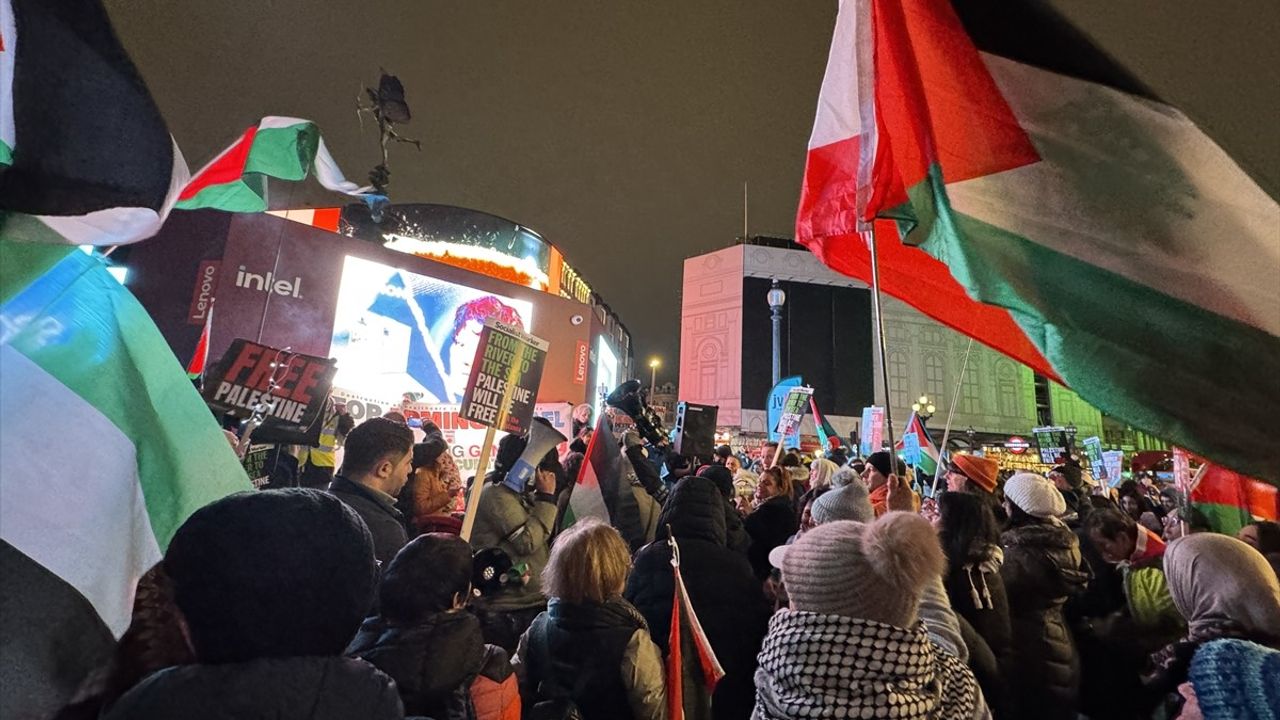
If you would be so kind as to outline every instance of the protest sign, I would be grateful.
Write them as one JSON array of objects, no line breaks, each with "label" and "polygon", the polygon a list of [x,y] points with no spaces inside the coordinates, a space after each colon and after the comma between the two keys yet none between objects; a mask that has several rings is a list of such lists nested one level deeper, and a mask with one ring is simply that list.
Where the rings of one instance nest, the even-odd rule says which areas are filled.
[{"label": "protest sign", "polygon": [[324,410],[336,369],[332,360],[278,349],[244,339],[236,339],[206,378],[204,396],[208,405],[216,411],[244,418],[260,417],[263,425],[254,431],[253,439],[258,442],[315,445],[318,441]]},{"label": "protest sign", "polygon": [[785,438],[777,434],[777,428],[780,422],[783,409],[791,388],[802,385],[802,377],[798,375],[781,379],[770,391],[766,400],[767,424],[769,441],[783,443]]},{"label": "protest sign", "polygon": [[538,388],[541,379],[548,343],[517,328],[489,319],[482,330],[469,382],[462,401],[460,413],[463,418],[506,432],[523,433],[528,429],[534,413]]},{"label": "protest sign", "polygon": [[1094,475],[1099,479],[1105,479],[1108,477],[1103,459],[1102,443],[1099,437],[1094,436],[1087,438],[1083,441],[1083,445],[1090,464],[1090,468]]},{"label": "protest sign", "polygon": [[903,452],[904,460],[908,466],[916,466],[920,463],[921,457],[921,448],[918,434],[914,432],[909,432],[903,435]]},{"label": "protest sign", "polygon": [[1056,465],[1065,461],[1068,456],[1069,441],[1067,428],[1057,426],[1036,427],[1032,430],[1040,455],[1041,463],[1048,465]]},{"label": "protest sign", "polygon": [[880,450],[883,442],[884,420],[884,408],[879,406],[864,407],[859,431],[861,443],[860,450],[862,457]]},{"label": "protest sign", "polygon": [[1103,462],[1106,469],[1106,473],[1107,483],[1109,487],[1117,487],[1123,480],[1122,475],[1123,451],[1103,451]]},{"label": "protest sign", "polygon": [[798,430],[802,419],[809,405],[809,399],[813,392],[813,388],[809,387],[798,386],[790,388],[785,400],[775,432],[782,437],[794,435]]}]

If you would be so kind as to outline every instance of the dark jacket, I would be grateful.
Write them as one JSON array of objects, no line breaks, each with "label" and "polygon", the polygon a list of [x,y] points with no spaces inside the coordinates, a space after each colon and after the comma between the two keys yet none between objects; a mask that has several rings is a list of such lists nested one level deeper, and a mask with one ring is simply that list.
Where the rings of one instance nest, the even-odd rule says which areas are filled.
[{"label": "dark jacket", "polygon": [[1001,572],[1008,598],[1013,637],[1011,686],[1015,689],[1017,707],[1036,708],[1040,718],[1072,720],[1076,717],[1080,679],[1080,665],[1075,644],[1063,616],[1063,606],[1070,597],[1083,591],[1089,580],[1088,572],[1082,568],[1081,554],[1076,536],[1062,524],[1034,523],[1011,528],[1002,535],[1005,557]]},{"label": "dark jacket", "polygon": [[992,546],[980,557],[970,557],[968,562],[953,564],[943,581],[954,612],[968,622],[989,648],[1001,668],[1007,668],[1012,646],[1012,634],[1009,603],[1004,583],[1000,573],[1004,558],[1000,549]]},{"label": "dark jacket", "polygon": [[154,673],[122,697],[102,718],[109,720],[347,720],[354,718],[373,720],[399,720],[404,717],[400,698],[391,679],[364,661],[339,657],[261,658],[245,663],[176,666]]},{"label": "dark jacket", "polygon": [[347,654],[365,659],[395,680],[407,714],[428,716],[437,720],[469,720],[474,716],[469,689],[484,664],[485,648],[478,619],[466,612],[447,612],[434,615],[422,624],[407,627],[391,625],[381,617],[367,618],[347,650]]},{"label": "dark jacket", "polygon": [[664,678],[660,658],[648,635],[643,617],[628,603],[620,599],[601,604],[571,604],[552,597],[547,611],[537,617],[521,639],[515,659],[525,705],[530,707],[541,700],[568,697],[578,706],[585,720],[638,720],[635,708],[645,707],[644,720],[665,715]]},{"label": "dark jacket", "polygon": [[711,699],[714,719],[749,718],[754,702],[754,676],[757,656],[767,628],[770,609],[746,556],[728,548],[722,495],[714,484],[702,477],[682,480],[671,493],[659,519],[658,540],[638,552],[624,595],[644,615],[655,643],[667,654],[674,589],[671,549],[666,539],[669,526],[679,543],[682,578],[691,603],[725,672]]},{"label": "dark jacket", "polygon": [[363,519],[373,537],[375,556],[378,561],[384,565],[392,559],[407,542],[403,515],[395,508],[393,500],[381,498],[370,489],[339,474],[329,485],[329,492],[338,497]]},{"label": "dark jacket", "polygon": [[525,610],[542,607],[545,600],[540,590],[541,574],[549,559],[549,543],[556,520],[557,506],[555,496],[539,493],[532,496],[515,491],[503,482],[492,482],[497,476],[490,473],[478,504],[470,542],[474,550],[496,547],[505,551],[515,565],[526,564],[529,575],[528,583],[520,587],[511,587],[490,599],[489,608],[495,611]]},{"label": "dark jacket", "polygon": [[771,568],[768,557],[770,551],[783,544],[798,531],[798,523],[790,497],[776,496],[765,501],[744,519],[744,526],[751,539],[751,544],[748,550],[748,558],[758,579],[762,580],[770,574]]}]

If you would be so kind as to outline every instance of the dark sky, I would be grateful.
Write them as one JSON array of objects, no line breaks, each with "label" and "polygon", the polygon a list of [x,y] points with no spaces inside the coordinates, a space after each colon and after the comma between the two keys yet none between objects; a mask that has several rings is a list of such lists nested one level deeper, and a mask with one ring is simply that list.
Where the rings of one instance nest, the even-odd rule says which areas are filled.
[{"label": "dark sky", "polygon": [[[393,201],[454,204],[479,209],[528,225],[557,245],[620,315],[633,334],[638,364],[654,353],[665,359],[664,375],[674,380],[679,336],[679,292],[683,258],[730,244],[742,231],[742,183],[750,182],[750,233],[791,235],[807,141],[835,14],[835,0],[612,0],[589,2],[487,0],[350,2],[319,0],[176,2],[169,0],[107,0],[107,8],[194,170],[262,114],[290,115],[319,121],[331,150],[350,177],[358,182],[376,161],[376,137],[368,121],[362,135],[353,108],[361,84],[375,84],[380,65],[403,79],[415,117],[403,133],[423,140],[422,152],[397,147],[391,163]],[[1280,4],[1273,0],[1157,3],[1134,0],[1055,0],[1054,5],[1168,102],[1183,109],[1248,169],[1274,197],[1280,188]],[[309,182],[273,205],[335,204],[340,200]]]}]

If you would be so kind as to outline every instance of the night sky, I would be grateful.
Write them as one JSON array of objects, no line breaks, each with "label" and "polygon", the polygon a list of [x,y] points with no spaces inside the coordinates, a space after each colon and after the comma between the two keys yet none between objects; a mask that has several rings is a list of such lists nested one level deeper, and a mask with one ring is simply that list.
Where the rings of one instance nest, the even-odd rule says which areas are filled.
[{"label": "night sky", "polygon": [[[742,182],[750,186],[750,234],[791,235],[807,143],[836,9],[835,0],[611,0],[604,2],[498,2],[494,0],[363,2],[316,0],[173,2],[169,0],[108,0],[106,7],[194,170],[263,114],[303,117],[319,122],[329,147],[350,178],[360,182],[377,160],[376,130],[367,119],[362,133],[353,108],[361,85],[376,83],[380,66],[402,78],[415,118],[402,132],[424,142],[420,153],[405,145],[392,151],[392,201],[454,204],[490,212],[533,228],[559,247],[632,331],[638,366],[654,353],[665,359],[661,379],[676,379],[682,259],[728,245],[743,232]],[[1273,0],[1157,3],[1131,0],[1057,0],[1053,4],[1163,98],[1193,118],[1252,174],[1273,197],[1280,194],[1280,4]],[[312,183],[274,186],[273,206],[334,205],[343,201]]]}]

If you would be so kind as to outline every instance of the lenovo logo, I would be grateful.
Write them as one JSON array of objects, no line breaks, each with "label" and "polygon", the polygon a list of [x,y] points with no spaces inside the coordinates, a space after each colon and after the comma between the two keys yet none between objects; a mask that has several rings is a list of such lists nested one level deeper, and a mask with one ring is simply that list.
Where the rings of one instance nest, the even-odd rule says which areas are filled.
[{"label": "lenovo logo", "polygon": [[237,287],[289,297],[302,298],[301,289],[301,277],[296,277],[291,280],[276,279],[270,271],[265,276],[247,271],[242,264],[238,269],[234,283]]},{"label": "lenovo logo", "polygon": [[582,386],[586,382],[589,365],[589,345],[582,341],[577,341],[575,358],[573,382]]},{"label": "lenovo logo", "polygon": [[219,269],[221,263],[217,260],[206,260],[201,263],[198,269],[196,282],[193,291],[193,296],[189,311],[188,323],[195,325],[203,324],[206,320],[213,303]]}]

